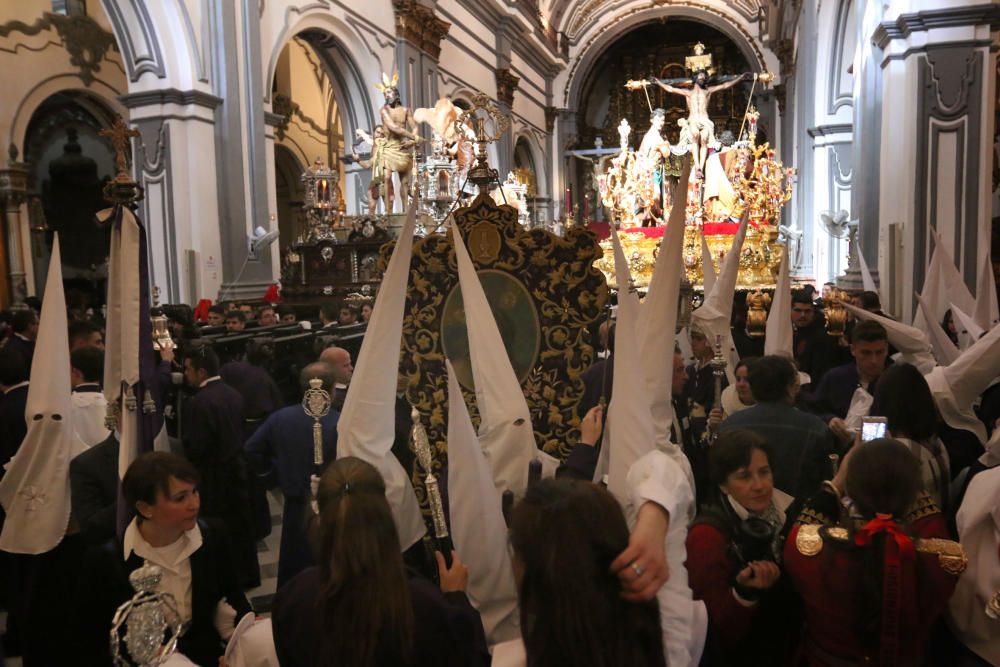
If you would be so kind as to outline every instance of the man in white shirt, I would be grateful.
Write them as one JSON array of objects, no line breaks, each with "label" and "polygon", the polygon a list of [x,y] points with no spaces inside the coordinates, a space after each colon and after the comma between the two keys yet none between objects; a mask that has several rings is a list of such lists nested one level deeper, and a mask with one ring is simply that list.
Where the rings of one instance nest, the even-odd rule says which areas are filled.
[{"label": "man in white shirt", "polygon": [[87,448],[105,440],[110,432],[104,424],[107,411],[107,402],[100,383],[103,377],[104,359],[104,350],[89,346],[76,349],[70,354],[73,415],[73,424],[76,434]]}]

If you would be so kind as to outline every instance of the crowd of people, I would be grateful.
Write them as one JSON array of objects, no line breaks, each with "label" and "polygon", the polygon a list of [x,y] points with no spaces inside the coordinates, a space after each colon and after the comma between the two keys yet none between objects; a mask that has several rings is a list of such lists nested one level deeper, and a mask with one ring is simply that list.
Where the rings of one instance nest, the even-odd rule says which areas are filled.
[{"label": "crowd of people", "polygon": [[[337,427],[372,306],[332,303],[314,313],[271,304],[165,308],[178,349],[158,351],[169,447],[136,457],[119,481],[119,433],[105,427],[103,330],[100,317],[76,312],[68,328],[75,432],[83,451],[70,462],[72,518],[60,551],[43,564],[18,554],[2,554],[6,655],[21,655],[25,666],[112,665],[108,638],[116,609],[133,596],[128,577],[146,562],[158,565],[185,627],[176,651],[192,664],[214,667],[233,657],[225,646],[247,614],[270,617],[264,635],[247,633],[240,644],[240,664],[291,667],[402,665],[802,665],[1000,665],[1000,625],[984,608],[1000,586],[997,536],[1000,532],[1000,384],[976,385],[978,434],[948,419],[925,373],[898,353],[899,343],[874,293],[860,294],[857,306],[877,317],[852,319],[843,337],[828,335],[820,295],[798,288],[792,295],[793,355],[763,354],[763,341],[733,328],[738,357],[729,383],[706,332],[692,326],[689,353],[674,349],[671,441],[679,446],[691,483],[660,484],[655,462],[628,472],[634,507],[628,511],[595,477],[612,386],[616,326],[605,322],[592,338],[605,352],[582,377],[579,440],[552,479],[532,481],[507,515],[509,547],[518,600],[520,639],[491,643],[468,589],[469,571],[458,552],[443,553],[428,539],[403,550],[380,469],[354,456],[337,458]],[[0,317],[7,330],[0,357],[0,465],[15,457],[26,432],[25,411],[39,315],[29,307]],[[245,593],[262,582],[256,546],[272,529],[267,489],[276,489],[283,502],[276,594],[268,608],[253,609]],[[415,462],[404,376],[397,392],[393,454],[413,479]],[[978,368],[1000,366],[995,328],[967,348]],[[317,386],[330,395],[332,408],[317,421],[300,407],[303,393]],[[317,431],[325,467],[317,472],[314,435]],[[862,438],[867,423],[884,424],[884,432]],[[679,621],[675,604],[694,610]]]}]

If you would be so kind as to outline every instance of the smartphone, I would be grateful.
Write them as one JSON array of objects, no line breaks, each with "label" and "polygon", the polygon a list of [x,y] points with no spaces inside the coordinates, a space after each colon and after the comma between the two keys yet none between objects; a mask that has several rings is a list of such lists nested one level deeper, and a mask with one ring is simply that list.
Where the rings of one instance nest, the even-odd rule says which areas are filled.
[{"label": "smartphone", "polygon": [[887,421],[886,417],[876,416],[862,417],[861,441],[865,442],[886,437],[887,431]]}]

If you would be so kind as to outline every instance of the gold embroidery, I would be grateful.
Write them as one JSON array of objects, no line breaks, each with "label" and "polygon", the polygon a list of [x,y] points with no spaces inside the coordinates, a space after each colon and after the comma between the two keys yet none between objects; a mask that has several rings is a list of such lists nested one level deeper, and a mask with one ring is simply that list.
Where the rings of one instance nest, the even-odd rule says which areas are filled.
[{"label": "gold embroidery", "polygon": [[844,541],[848,540],[850,536],[848,530],[842,527],[832,527],[827,530],[827,535],[832,538],[838,540]]},{"label": "gold embroidery", "polygon": [[803,525],[799,528],[795,541],[797,550],[804,556],[815,556],[821,552],[823,545],[823,541],[819,533],[820,526],[816,525]]},{"label": "gold embroidery", "polygon": [[800,525],[830,525],[835,522],[826,515],[810,507],[804,507],[797,518],[796,522]]},{"label": "gold embroidery", "polygon": [[939,564],[944,571],[957,576],[966,570],[968,559],[962,546],[958,543],[952,540],[937,538],[916,539],[915,545],[918,552],[937,554]]},{"label": "gold embroidery", "polygon": [[922,491],[904,519],[904,523],[912,523],[922,518],[935,514],[940,513],[940,509],[932,498],[926,491]]}]

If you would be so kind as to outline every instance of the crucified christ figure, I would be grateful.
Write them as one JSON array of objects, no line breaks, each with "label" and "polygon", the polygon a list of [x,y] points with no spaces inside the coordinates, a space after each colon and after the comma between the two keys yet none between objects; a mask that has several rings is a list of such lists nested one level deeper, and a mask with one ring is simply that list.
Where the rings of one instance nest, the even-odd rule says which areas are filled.
[{"label": "crucified christ figure", "polygon": [[[680,87],[673,85],[685,80],[666,80],[654,78],[650,80],[665,91],[685,97],[689,113],[686,130],[691,143],[697,180],[703,178],[708,146],[715,140],[714,125],[708,115],[709,102],[713,94],[733,87],[742,81],[754,78],[750,72],[713,85],[708,85],[708,73],[704,70],[697,70],[689,81],[691,87]],[[629,81],[626,85],[627,88],[634,90],[647,86],[651,81]]]}]

